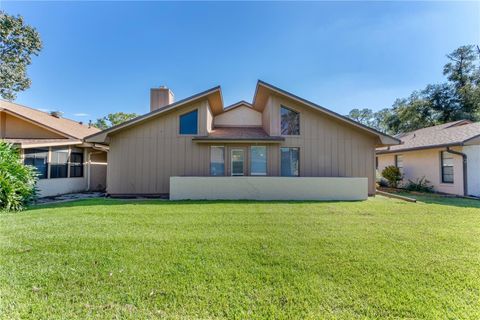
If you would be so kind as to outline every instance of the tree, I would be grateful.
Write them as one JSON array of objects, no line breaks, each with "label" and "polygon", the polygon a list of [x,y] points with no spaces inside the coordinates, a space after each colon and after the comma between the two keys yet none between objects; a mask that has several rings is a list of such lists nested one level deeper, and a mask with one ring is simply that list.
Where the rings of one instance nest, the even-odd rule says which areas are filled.
[{"label": "tree", "polygon": [[31,62],[32,55],[38,55],[42,47],[42,43],[38,32],[32,27],[24,24],[22,16],[11,16],[0,10],[0,96],[8,100],[15,100],[17,92],[24,91],[30,87],[31,82],[26,73],[27,67]]},{"label": "tree", "polygon": [[132,119],[138,117],[138,114],[134,113],[128,113],[118,112],[116,113],[111,113],[106,116],[102,118],[98,118],[94,124],[93,122],[93,126],[103,130],[122,123]]},{"label": "tree", "polygon": [[374,114],[372,110],[367,108],[363,108],[365,109],[352,109],[348,115],[348,117],[358,122],[367,126],[373,127],[374,123]]},{"label": "tree", "polygon": [[480,120],[477,116],[478,112],[480,109],[480,66],[478,65],[479,55],[480,54],[473,45],[460,46],[446,57],[451,61],[444,66],[443,73],[454,87],[455,98],[458,99],[461,109],[461,117],[465,119],[475,120]]},{"label": "tree", "polygon": [[24,165],[21,159],[18,149],[14,148],[12,144],[9,144],[0,140],[0,210],[13,211],[22,210],[27,204],[35,199],[36,193],[35,185],[37,180],[37,174],[34,167]]},{"label": "tree", "polygon": [[443,73],[447,78],[447,82],[440,84],[428,84],[424,90],[415,91],[407,98],[396,99],[391,109],[386,108],[377,112],[367,109],[354,109],[349,113],[349,117],[364,124],[390,134],[396,134],[411,131],[430,126],[458,120],[467,119],[474,121],[480,121],[480,47],[477,52],[473,45],[459,47],[447,56],[448,60],[443,69]]}]

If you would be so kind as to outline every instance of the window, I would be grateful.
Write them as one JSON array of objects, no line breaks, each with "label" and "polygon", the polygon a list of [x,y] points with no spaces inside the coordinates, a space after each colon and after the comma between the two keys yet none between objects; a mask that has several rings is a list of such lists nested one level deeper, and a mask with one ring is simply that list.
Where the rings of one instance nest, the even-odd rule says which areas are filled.
[{"label": "window", "polygon": [[299,113],[287,108],[282,106],[281,109],[281,134],[284,135],[299,135],[300,133],[300,115]]},{"label": "window", "polygon": [[281,148],[281,176],[299,176],[299,148]]},{"label": "window", "polygon": [[250,173],[252,175],[266,175],[267,173],[267,150],[265,146],[251,146],[250,159],[251,164]]},{"label": "window", "polygon": [[72,149],[70,156],[70,177],[83,177],[83,153],[81,149]]},{"label": "window", "polygon": [[65,178],[67,177],[68,165],[68,149],[53,149],[52,147],[51,159],[50,170],[51,170],[50,174],[50,178]]},{"label": "window", "polygon": [[198,131],[198,110],[194,110],[194,111],[188,113],[180,116],[180,134],[189,135],[196,135]]},{"label": "window", "polygon": [[231,165],[232,169],[231,170],[231,175],[234,176],[243,176],[244,174],[244,150],[242,149],[232,149],[231,154]]},{"label": "window", "polygon": [[396,155],[395,158],[395,165],[399,170],[402,175],[403,175],[404,171],[403,173],[403,155]]},{"label": "window", "polygon": [[454,179],[453,160],[453,155],[445,151],[441,151],[441,165],[442,183],[454,183]]},{"label": "window", "polygon": [[43,149],[24,149],[24,164],[34,166],[37,170],[39,179],[46,179],[48,176],[48,148]]},{"label": "window", "polygon": [[210,169],[210,174],[213,176],[224,176],[225,174],[225,151],[223,146],[212,146],[211,148]]}]

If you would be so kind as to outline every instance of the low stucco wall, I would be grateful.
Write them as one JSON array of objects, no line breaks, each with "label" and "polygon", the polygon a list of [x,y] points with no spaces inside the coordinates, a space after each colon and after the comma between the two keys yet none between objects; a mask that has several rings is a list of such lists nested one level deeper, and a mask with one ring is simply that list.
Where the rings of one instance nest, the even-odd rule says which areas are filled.
[{"label": "low stucco wall", "polygon": [[56,195],[85,191],[87,188],[87,181],[85,177],[78,178],[68,178],[46,179],[42,179],[38,180],[37,185],[39,192],[39,197],[55,196]]},{"label": "low stucco wall", "polygon": [[223,199],[234,200],[242,199],[257,200],[366,200],[368,197],[368,178],[319,177],[249,177],[170,177],[170,200],[219,200]]}]

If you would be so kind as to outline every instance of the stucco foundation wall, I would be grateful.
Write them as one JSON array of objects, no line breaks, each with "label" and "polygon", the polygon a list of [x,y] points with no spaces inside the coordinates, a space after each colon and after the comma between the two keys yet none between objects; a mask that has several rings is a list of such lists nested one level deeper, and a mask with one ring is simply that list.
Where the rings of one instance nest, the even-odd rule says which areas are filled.
[{"label": "stucco foundation wall", "polygon": [[[425,177],[433,186],[435,191],[452,194],[463,195],[463,160],[461,156],[457,155],[453,155],[454,171],[454,183],[442,183],[441,178],[441,165],[440,152],[446,150],[446,148],[437,148],[435,149],[428,149],[395,153],[389,154],[377,155],[378,159],[378,171],[380,175],[382,171],[386,166],[395,165],[395,155],[403,155],[403,164],[404,178],[402,183],[407,183],[409,179],[413,181],[419,178]],[[456,147],[451,149],[457,151],[462,151],[462,147]]]},{"label": "stucco foundation wall", "polygon": [[37,186],[39,190],[39,197],[55,196],[56,195],[85,191],[87,188],[87,180],[85,176],[80,178],[68,178],[46,179],[42,179],[38,181]]},{"label": "stucco foundation wall", "polygon": [[464,146],[463,151],[467,156],[467,164],[468,186],[468,194],[480,197],[480,145],[474,145],[470,146]]},{"label": "stucco foundation wall", "polygon": [[318,177],[248,177],[170,177],[170,200],[184,200],[188,199],[197,200],[243,199],[256,200],[366,200],[368,197],[368,178],[340,178]]}]

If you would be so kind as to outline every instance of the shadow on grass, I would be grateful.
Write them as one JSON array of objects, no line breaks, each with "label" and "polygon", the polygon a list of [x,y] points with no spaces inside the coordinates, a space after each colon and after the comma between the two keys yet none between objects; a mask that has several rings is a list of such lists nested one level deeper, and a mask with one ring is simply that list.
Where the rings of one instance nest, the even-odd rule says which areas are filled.
[{"label": "shadow on grass", "polygon": [[480,200],[469,199],[450,196],[446,196],[437,194],[421,193],[412,193],[405,191],[398,192],[394,192],[388,191],[388,192],[397,194],[399,195],[417,199],[417,201],[430,204],[435,204],[453,206],[457,207],[472,208],[480,208]]},{"label": "shadow on grass", "polygon": [[27,211],[52,208],[67,208],[93,206],[110,206],[133,205],[137,206],[148,205],[170,206],[173,205],[191,205],[214,204],[250,204],[254,205],[259,204],[314,204],[343,203],[359,203],[364,202],[364,200],[356,201],[304,201],[281,200],[269,201],[247,200],[191,200],[173,201],[162,199],[126,199],[98,198],[96,199],[84,199],[65,202],[46,204],[33,205],[29,207]]}]

